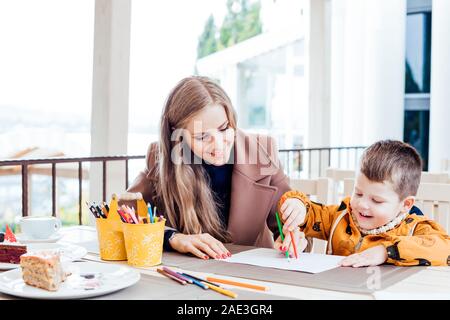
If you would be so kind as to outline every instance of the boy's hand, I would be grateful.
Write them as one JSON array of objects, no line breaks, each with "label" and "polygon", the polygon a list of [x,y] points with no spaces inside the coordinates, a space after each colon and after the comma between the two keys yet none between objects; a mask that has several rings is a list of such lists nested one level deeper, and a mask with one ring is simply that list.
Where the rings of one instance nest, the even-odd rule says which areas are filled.
[{"label": "boy's hand", "polygon": [[306,208],[302,201],[298,199],[294,198],[287,198],[284,202],[280,209],[281,217],[284,222],[283,231],[284,234],[287,235],[289,231],[295,230],[298,226],[304,222],[306,214]]},{"label": "boy's hand", "polygon": [[345,258],[340,262],[340,266],[364,267],[365,266],[376,266],[384,263],[388,258],[387,254],[386,249],[383,245],[379,245],[359,253],[353,254]]},{"label": "boy's hand", "polygon": [[[290,233],[291,232],[288,232],[285,237],[284,241],[281,241],[281,236],[280,236],[276,239],[274,247],[278,250],[283,254],[288,250],[290,258],[291,257],[295,257],[295,254]],[[294,236],[296,243],[295,241],[297,248],[297,253],[299,254],[304,251],[307,246],[308,243],[303,232],[301,232],[297,229],[292,232]]]}]

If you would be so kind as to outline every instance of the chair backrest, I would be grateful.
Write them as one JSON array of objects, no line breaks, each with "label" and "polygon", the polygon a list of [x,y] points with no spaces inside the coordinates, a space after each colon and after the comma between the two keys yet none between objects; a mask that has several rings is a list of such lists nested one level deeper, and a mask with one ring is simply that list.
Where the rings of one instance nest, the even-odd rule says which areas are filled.
[{"label": "chair backrest", "polygon": [[450,230],[450,184],[430,183],[420,183],[418,191],[416,198],[416,206],[420,208],[424,214],[426,216],[434,220],[446,229],[448,233]]},{"label": "chair backrest", "polygon": [[[450,175],[447,173],[438,173],[422,172],[421,177],[421,183],[450,183]],[[355,183],[355,179],[351,177],[347,178],[344,178],[343,181],[344,181],[343,186],[344,184],[343,193],[344,197],[350,196],[353,192],[354,185]]]},{"label": "chair backrest", "polygon": [[355,170],[340,169],[334,168],[328,168],[326,171],[326,176],[332,180],[332,199],[333,203],[339,203],[343,198],[348,195],[344,192],[344,179],[355,178]]},{"label": "chair backrest", "polygon": [[443,159],[442,161],[441,170],[444,172],[450,172],[450,159]]},{"label": "chair backrest", "polygon": [[421,177],[421,183],[450,183],[449,173],[436,173],[426,172],[422,172]]},{"label": "chair backrest", "polygon": [[347,198],[347,196],[351,196],[353,192],[355,181],[355,179],[353,178],[348,178],[344,179],[344,194]]},{"label": "chair backrest", "polygon": [[290,179],[290,185],[292,189],[298,190],[304,193],[310,197],[314,201],[325,204],[330,204],[331,198],[330,200],[331,190],[331,180],[327,178],[318,178],[316,179]]},{"label": "chair backrest", "polygon": [[[327,178],[318,178],[316,179],[290,179],[290,184],[291,188],[302,192],[309,196],[311,200],[324,204],[330,204],[331,193],[332,189],[331,180]],[[313,239],[313,244],[311,252],[324,254],[326,253],[327,241],[319,239]]]}]

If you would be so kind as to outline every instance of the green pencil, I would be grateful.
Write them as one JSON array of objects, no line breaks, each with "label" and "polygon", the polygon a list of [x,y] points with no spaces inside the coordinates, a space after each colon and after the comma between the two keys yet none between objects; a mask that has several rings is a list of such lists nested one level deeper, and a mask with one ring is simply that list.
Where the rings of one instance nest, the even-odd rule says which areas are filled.
[{"label": "green pencil", "polygon": [[[282,229],[281,220],[280,220],[278,212],[276,212],[276,218],[280,234],[282,242],[283,240],[284,242],[284,235],[282,231]],[[289,250],[285,251],[286,258],[289,260],[289,255],[288,251]]]}]

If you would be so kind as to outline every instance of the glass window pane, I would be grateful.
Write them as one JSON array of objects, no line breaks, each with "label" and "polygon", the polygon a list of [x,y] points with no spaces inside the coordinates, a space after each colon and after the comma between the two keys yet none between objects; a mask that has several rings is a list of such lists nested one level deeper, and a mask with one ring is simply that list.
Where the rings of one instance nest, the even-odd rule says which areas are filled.
[{"label": "glass window pane", "polygon": [[424,171],[428,170],[428,152],[429,130],[429,111],[405,111],[404,141],[410,144],[417,149],[421,156],[423,160],[423,169]]},{"label": "glass window pane", "polygon": [[[0,158],[35,157],[44,158],[54,156],[77,156],[90,155],[90,125],[93,59],[95,2],[74,0],[16,0],[0,2]],[[21,177],[15,167],[0,167],[0,232],[6,224],[14,228],[15,217],[21,215],[22,206],[21,195]],[[58,177],[57,206],[64,223],[78,222],[78,173],[77,166],[73,165],[70,170],[71,178]],[[48,165],[44,170],[34,174],[30,168],[29,192],[30,196],[29,209],[31,215],[47,215],[51,212],[51,170]],[[87,195],[88,187],[83,184],[83,196]]]},{"label": "glass window pane", "polygon": [[430,74],[431,52],[431,13],[416,13],[407,15],[406,38],[406,63],[405,86],[405,93],[430,93]]}]

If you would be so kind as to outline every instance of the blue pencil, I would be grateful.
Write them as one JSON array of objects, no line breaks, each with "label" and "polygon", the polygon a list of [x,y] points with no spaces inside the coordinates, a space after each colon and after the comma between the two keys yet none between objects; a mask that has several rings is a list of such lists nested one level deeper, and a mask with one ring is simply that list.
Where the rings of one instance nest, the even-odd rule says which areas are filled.
[{"label": "blue pencil", "polygon": [[148,213],[150,220],[151,223],[154,223],[152,210],[151,208],[151,204],[149,203],[147,204],[148,208]]},{"label": "blue pencil", "polygon": [[206,290],[209,287],[204,284],[183,273],[177,272],[179,274],[188,279],[192,280],[193,284],[194,284]]}]

